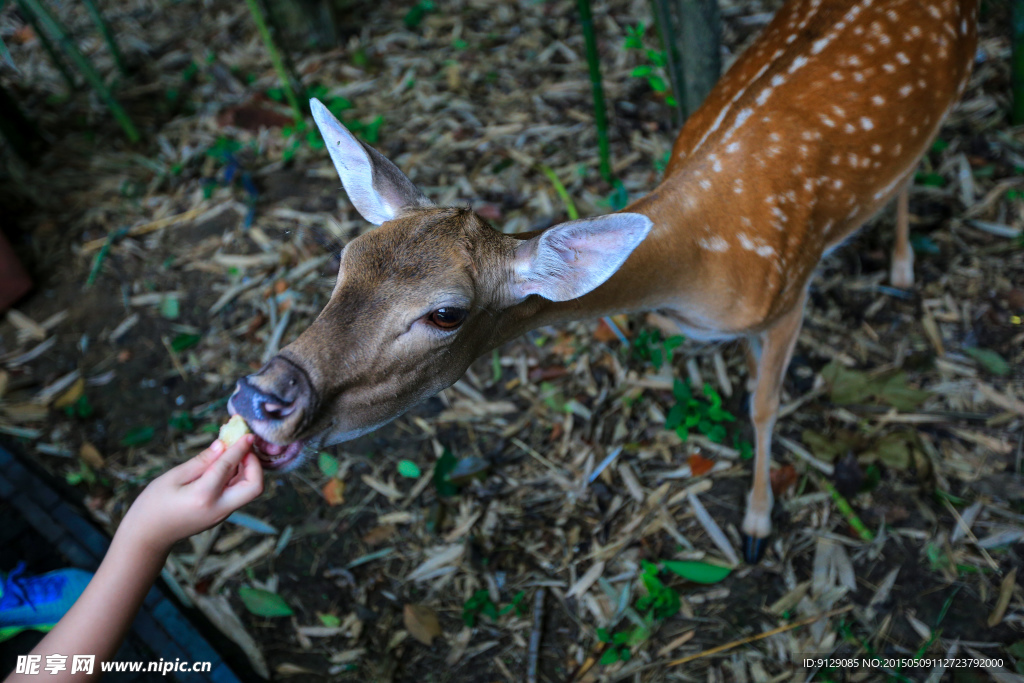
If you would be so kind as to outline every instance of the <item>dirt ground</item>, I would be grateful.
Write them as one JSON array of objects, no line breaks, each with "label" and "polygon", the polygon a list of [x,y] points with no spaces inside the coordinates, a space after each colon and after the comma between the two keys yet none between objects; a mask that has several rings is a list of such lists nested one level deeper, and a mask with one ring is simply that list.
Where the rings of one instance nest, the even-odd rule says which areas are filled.
[{"label": "dirt ground", "polygon": [[[743,347],[685,341],[660,365],[657,321],[640,314],[615,319],[629,346],[598,320],[536,330],[476,362],[460,383],[368,436],[326,449],[293,474],[268,478],[266,494],[244,511],[253,517],[180,545],[166,575],[200,614],[229,613],[237,620],[221,628],[253,666],[280,680],[469,681],[526,680],[533,660],[538,681],[1018,680],[1024,669],[1022,440],[1024,435],[1024,132],[1007,124],[1010,49],[1005,5],[985,5],[978,62],[967,92],[922,165],[911,198],[917,285],[906,293],[886,287],[893,218],[891,208],[821,264],[787,381],[775,447],[776,533],[760,565],[734,563],[750,469]],[[326,302],[332,285],[332,246],[368,229],[346,200],[324,150],[286,129],[288,108],[275,101],[277,80],[244,4],[215,1],[114,0],[103,7],[134,70],[117,80],[117,94],[147,139],[129,146],[106,109],[84,89],[67,97],[59,76],[12,8],[0,13],[0,31],[22,73],[1,75],[51,143],[48,152],[28,166],[0,147],[0,206],[5,228],[37,282],[35,292],[0,327],[0,434],[61,480],[111,532],[142,485],[212,440],[235,379],[261,367],[265,353],[296,338]],[[572,2],[441,2],[414,24],[408,2],[357,3],[343,23],[344,44],[331,52],[289,51],[304,86],[351,102],[343,118],[381,127],[374,142],[438,203],[469,205],[506,232],[543,228],[567,218],[566,208],[540,166],[553,169],[583,215],[607,212],[612,188],[600,179],[583,41]],[[652,23],[646,1],[610,0],[593,4],[602,57],[615,171],[632,199],[655,186],[674,132],[663,96],[632,72],[646,57],[623,47],[628,27]],[[709,387],[735,419],[721,444],[695,434],[684,442],[663,424],[674,403],[673,378]],[[702,585],[662,569],[659,578],[681,602],[669,617],[645,619],[643,561],[701,561],[732,568],[727,577]],[[1002,660],[989,670],[927,666],[823,670],[803,666],[806,656],[976,657]],[[728,52],[734,57],[768,19],[775,3],[722,2]],[[67,10],[76,41],[112,79],[113,63],[82,12]],[[293,614],[263,617],[239,596],[251,587],[279,595]],[[836,615],[715,653],[705,652],[832,610]],[[598,629],[631,634],[627,646],[603,644]],[[594,664],[615,649],[629,651],[628,661]],[[31,361],[17,357],[48,343]]]}]

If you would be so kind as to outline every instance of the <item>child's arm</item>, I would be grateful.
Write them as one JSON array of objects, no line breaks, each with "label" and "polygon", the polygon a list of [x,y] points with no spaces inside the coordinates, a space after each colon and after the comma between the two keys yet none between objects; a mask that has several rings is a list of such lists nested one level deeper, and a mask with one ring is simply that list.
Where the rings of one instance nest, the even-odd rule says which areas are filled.
[{"label": "child's arm", "polygon": [[[174,543],[223,521],[230,513],[252,500],[262,492],[263,482],[262,468],[256,456],[249,452],[254,437],[246,435],[225,450],[220,440],[194,458],[169,471],[149,484],[131,507],[121,523],[99,568],[79,599],[30,654],[45,656],[52,654],[68,655],[67,669],[56,675],[45,675],[47,681],[76,681],[94,680],[100,676],[100,662],[108,661],[119,647],[144,598],[161,570]],[[93,676],[70,675],[73,654],[96,655]],[[11,674],[4,683],[35,680],[39,677]]]}]

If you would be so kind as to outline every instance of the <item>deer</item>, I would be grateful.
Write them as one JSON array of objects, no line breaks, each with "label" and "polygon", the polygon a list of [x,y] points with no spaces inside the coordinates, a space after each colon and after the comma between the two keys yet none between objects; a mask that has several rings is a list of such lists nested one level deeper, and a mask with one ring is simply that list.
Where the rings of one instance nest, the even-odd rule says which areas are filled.
[{"label": "deer", "polygon": [[913,253],[908,238],[908,185],[943,121],[967,86],[977,43],[978,0],[789,0],[722,78],[677,135],[663,179],[654,189],[617,213],[561,223],[541,231],[504,235],[468,208],[437,207],[387,158],[352,135],[317,99],[311,100],[311,111],[351,204],[374,228],[345,244],[331,297],[312,324],[255,373],[238,380],[228,404],[229,413],[242,415],[256,435],[256,451],[265,469],[288,471],[310,450],[352,439],[379,427],[459,380],[473,360],[534,328],[622,313],[657,311],[693,340],[746,340],[750,413],[755,436],[753,475],[741,527],[745,560],[758,563],[771,533],[770,453],[784,376],[800,332],[812,274],[820,262],[898,195],[890,280],[895,288],[913,286]]}]

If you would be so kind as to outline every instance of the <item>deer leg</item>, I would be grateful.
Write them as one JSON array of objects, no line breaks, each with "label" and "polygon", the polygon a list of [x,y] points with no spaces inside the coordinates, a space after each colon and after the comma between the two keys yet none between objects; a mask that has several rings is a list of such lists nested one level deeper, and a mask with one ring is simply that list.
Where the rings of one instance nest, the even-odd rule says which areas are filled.
[{"label": "deer leg", "polygon": [[757,370],[761,355],[761,341],[759,336],[748,336],[746,342],[746,360],[748,375],[746,382],[746,386],[748,393],[752,395],[755,390],[757,382]]},{"label": "deer leg", "polygon": [[890,278],[890,283],[895,287],[906,289],[913,287],[914,281],[913,265],[914,261],[914,253],[909,241],[909,192],[910,182],[900,192],[897,199],[895,243],[892,254]]},{"label": "deer leg", "polygon": [[742,526],[744,537],[744,555],[747,562],[756,563],[763,553],[766,540],[771,531],[771,512],[773,504],[773,495],[770,483],[770,459],[772,432],[778,411],[782,384],[801,327],[806,299],[806,288],[796,306],[773,326],[761,335],[762,349],[757,365],[755,390],[753,396],[751,416],[755,431],[756,444],[753,481]]}]

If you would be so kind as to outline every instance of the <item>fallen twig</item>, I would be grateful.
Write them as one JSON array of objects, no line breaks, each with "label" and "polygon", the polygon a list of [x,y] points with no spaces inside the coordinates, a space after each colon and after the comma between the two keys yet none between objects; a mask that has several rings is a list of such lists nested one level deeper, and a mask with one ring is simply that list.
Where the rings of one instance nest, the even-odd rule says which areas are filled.
[{"label": "fallen twig", "polygon": [[778,627],[762,633],[705,650],[701,652],[668,662],[665,666],[670,667],[676,666],[732,649],[739,646],[760,640],[810,624],[822,619],[838,615],[852,610],[855,605],[848,605],[821,614],[803,619],[787,625]]}]

